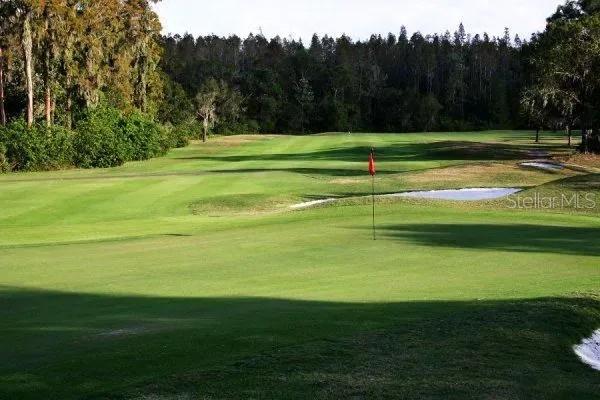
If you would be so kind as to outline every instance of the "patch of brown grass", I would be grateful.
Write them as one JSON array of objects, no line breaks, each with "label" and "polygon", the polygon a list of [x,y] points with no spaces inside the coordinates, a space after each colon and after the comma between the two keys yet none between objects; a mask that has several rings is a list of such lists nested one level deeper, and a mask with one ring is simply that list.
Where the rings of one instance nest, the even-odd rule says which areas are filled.
[{"label": "patch of brown grass", "polygon": [[600,169],[600,155],[590,154],[575,154],[564,158],[563,161],[568,164],[572,164],[589,168]]},{"label": "patch of brown grass", "polygon": [[241,145],[252,142],[271,139],[277,137],[276,135],[236,135],[234,136],[222,136],[212,139],[213,143],[225,147],[232,147]]},{"label": "patch of brown grass", "polygon": [[430,170],[409,174],[404,177],[405,182],[412,186],[424,187],[430,185],[438,187],[459,187],[457,186],[472,187],[475,185],[487,186],[491,185],[502,186],[525,186],[536,185],[552,181],[567,176],[572,176],[575,172],[567,170],[551,173],[526,169],[515,164],[499,163],[482,163],[449,167]]}]

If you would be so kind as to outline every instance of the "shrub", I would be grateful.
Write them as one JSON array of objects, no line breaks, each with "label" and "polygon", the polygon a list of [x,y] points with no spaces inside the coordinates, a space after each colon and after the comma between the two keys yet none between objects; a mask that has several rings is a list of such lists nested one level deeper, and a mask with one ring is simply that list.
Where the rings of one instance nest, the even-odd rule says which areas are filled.
[{"label": "shrub", "polygon": [[143,160],[165,154],[171,147],[180,147],[187,144],[188,131],[182,128],[165,128],[142,114],[135,113],[125,116],[117,109],[106,107],[98,107],[85,113],[76,127],[77,131],[73,132],[59,126],[49,128],[37,124],[30,128],[21,120],[12,123],[5,127],[0,127],[0,172],[46,170],[63,168],[75,165],[82,168],[100,168],[118,166],[126,161]]},{"label": "shrub", "polygon": [[0,142],[3,143],[4,150],[3,163],[0,158],[0,164],[5,164],[4,168],[16,171],[32,171],[49,170],[63,168],[73,165],[73,149],[72,142],[73,132],[60,127],[48,127],[36,124],[29,129],[23,120],[18,120],[0,129]]},{"label": "shrub", "polygon": [[48,163],[49,169],[58,169],[74,166],[74,157],[75,155],[73,145],[74,132],[60,126],[54,126],[50,128],[43,128],[49,135],[47,145]]},{"label": "shrub", "polygon": [[199,127],[195,123],[191,122],[187,122],[174,126],[168,126],[164,128],[168,131],[167,132],[169,148],[179,148],[187,146],[189,144],[189,140],[199,131]]},{"label": "shrub", "polygon": [[122,130],[121,134],[126,141],[125,156],[126,161],[144,160],[165,154],[167,150],[171,147],[168,138],[168,134],[165,129],[144,115],[137,113],[133,113],[123,118],[119,126]]},{"label": "shrub", "polygon": [[112,108],[104,107],[99,107],[87,111],[82,119],[77,125],[77,133],[74,139],[75,159],[75,163],[78,167],[87,168],[101,168],[117,166],[123,164],[127,159],[128,153],[132,153],[128,142],[122,133],[123,117],[120,111]]}]

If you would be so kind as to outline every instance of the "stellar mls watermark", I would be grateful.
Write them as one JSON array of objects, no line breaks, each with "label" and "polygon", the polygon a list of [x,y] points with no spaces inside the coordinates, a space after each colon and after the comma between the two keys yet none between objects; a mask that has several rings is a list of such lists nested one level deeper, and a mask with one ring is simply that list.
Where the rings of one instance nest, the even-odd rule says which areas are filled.
[{"label": "stellar mls watermark", "polygon": [[586,210],[595,209],[597,205],[597,193],[574,193],[554,195],[547,195],[539,193],[524,195],[513,195],[508,198],[508,208],[513,209],[575,209]]}]

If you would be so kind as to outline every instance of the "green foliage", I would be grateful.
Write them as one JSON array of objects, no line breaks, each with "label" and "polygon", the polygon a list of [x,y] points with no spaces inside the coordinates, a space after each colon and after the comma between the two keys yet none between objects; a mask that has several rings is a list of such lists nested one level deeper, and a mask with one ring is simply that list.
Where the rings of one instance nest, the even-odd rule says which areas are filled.
[{"label": "green foliage", "polygon": [[0,172],[15,171],[30,171],[51,170],[75,166],[83,168],[100,168],[118,166],[127,161],[143,160],[163,155],[171,148],[186,146],[195,127],[183,124],[176,127],[164,127],[146,116],[137,112],[125,115],[115,108],[100,107],[89,110],[83,115],[74,132],[58,126],[47,127],[38,123],[29,128],[23,120],[17,120],[4,127],[0,127]]},{"label": "green foliage", "polygon": [[184,141],[176,136],[181,133],[172,133],[172,130],[163,127],[148,117],[138,112],[125,115],[118,110],[110,107],[98,107],[87,112],[82,121],[78,124],[74,144],[76,154],[75,163],[78,167],[87,168],[101,168],[117,166],[127,161],[143,160],[163,155],[172,147],[181,146]]},{"label": "green foliage", "polygon": [[125,117],[121,117],[118,127],[121,131],[116,133],[123,138],[125,142],[125,161],[134,161],[143,160],[163,155],[171,147],[168,135],[162,127],[147,117],[137,112],[135,112]]},{"label": "green foliage", "polygon": [[189,140],[194,137],[197,137],[200,130],[200,128],[196,123],[192,122],[185,122],[175,126],[166,126],[165,129],[167,134],[169,147],[172,148],[179,148],[187,146],[189,144]]},{"label": "green foliage", "polygon": [[579,125],[583,133],[581,151],[600,152],[596,145],[598,141],[596,128],[600,122],[600,79],[600,14],[598,14],[598,1],[568,1],[564,6],[559,7],[556,14],[549,18],[546,30],[535,38],[531,46],[532,83],[522,94],[522,108],[536,127],[551,126],[569,129]]},{"label": "green foliage", "polygon": [[165,76],[164,79],[165,83],[164,87],[163,98],[159,106],[157,116],[159,121],[177,126],[184,124],[191,119],[195,118],[194,104],[188,97],[182,86]]},{"label": "green foliage", "polygon": [[259,126],[255,120],[251,120],[242,122],[238,121],[231,122],[219,121],[215,126],[213,130],[216,134],[227,136],[234,135],[239,135],[257,133],[259,132]]},{"label": "green foliage", "polygon": [[0,142],[0,173],[3,173],[11,171],[10,170],[9,164],[6,155],[6,148],[4,144]]},{"label": "green foliage", "polygon": [[[454,37],[450,34],[424,36],[419,34],[409,37],[404,29],[399,37],[391,34],[386,39],[374,34],[369,40],[354,42],[346,36],[335,38],[314,36],[308,48],[295,40],[267,39],[260,35],[251,35],[240,43],[240,38],[176,36],[164,38],[165,54],[162,67],[173,83],[167,94],[180,104],[186,103],[181,97],[183,89],[190,100],[202,92],[202,120],[207,122],[207,130],[217,133],[235,132],[250,120],[258,124],[257,131],[267,133],[289,133],[357,130],[395,132],[462,129],[495,127],[507,129],[522,126],[522,117],[519,111],[519,94],[527,78],[523,62],[526,46],[520,38],[512,39],[507,32],[502,38],[485,35],[467,35],[463,27],[459,27]],[[234,113],[228,113],[218,98],[222,89],[226,89],[243,101]]]},{"label": "green foliage", "polygon": [[132,154],[132,150],[130,145],[124,136],[120,135],[123,116],[117,109],[105,107],[99,107],[99,108],[88,110],[83,119],[77,126],[77,132],[74,142],[74,146],[76,154],[75,159],[75,163],[78,167],[87,168],[101,168],[117,166],[123,164],[127,159],[128,155]]},{"label": "green foliage", "polygon": [[27,171],[53,170],[70,166],[73,162],[74,152],[72,140],[73,132],[60,127],[48,127],[37,124],[29,128],[23,120],[18,120],[0,129],[0,141],[5,149],[0,149],[0,153],[4,150],[4,156],[0,155],[0,170]]}]

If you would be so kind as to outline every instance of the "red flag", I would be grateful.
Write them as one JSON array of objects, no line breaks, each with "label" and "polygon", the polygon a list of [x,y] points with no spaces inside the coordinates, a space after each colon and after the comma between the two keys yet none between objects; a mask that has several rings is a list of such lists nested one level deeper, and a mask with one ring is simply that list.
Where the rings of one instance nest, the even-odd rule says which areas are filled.
[{"label": "red flag", "polygon": [[369,156],[369,172],[371,176],[375,176],[376,174],[376,167],[375,162],[374,153],[372,150]]}]

